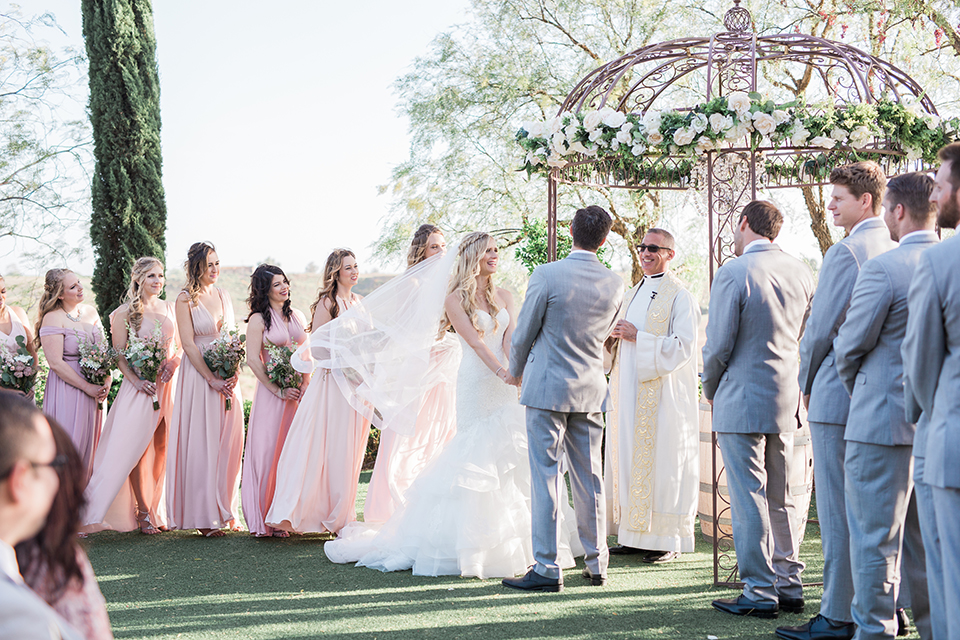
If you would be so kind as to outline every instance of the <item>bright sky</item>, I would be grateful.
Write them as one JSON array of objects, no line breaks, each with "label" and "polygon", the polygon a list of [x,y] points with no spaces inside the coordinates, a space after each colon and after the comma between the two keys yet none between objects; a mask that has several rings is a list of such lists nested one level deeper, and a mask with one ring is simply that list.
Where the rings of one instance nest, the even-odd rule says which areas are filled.
[{"label": "bright sky", "polygon": [[[452,25],[466,21],[467,0],[370,0],[360,3],[307,0],[200,2],[193,0],[159,0],[153,4],[160,70],[164,186],[166,191],[168,266],[180,265],[190,244],[199,240],[212,240],[224,265],[253,265],[271,256],[292,273],[300,271],[311,261],[321,265],[332,249],[343,245],[356,251],[363,270],[372,271],[370,244],[379,236],[381,219],[390,205],[389,196],[377,196],[377,187],[388,182],[392,168],[408,157],[408,120],[397,115],[392,81],[410,69],[414,57],[426,53],[431,39]],[[53,12],[71,44],[83,49],[79,0],[26,0],[20,4],[25,15]],[[83,273],[92,273],[92,250],[82,264],[72,265]]]}]

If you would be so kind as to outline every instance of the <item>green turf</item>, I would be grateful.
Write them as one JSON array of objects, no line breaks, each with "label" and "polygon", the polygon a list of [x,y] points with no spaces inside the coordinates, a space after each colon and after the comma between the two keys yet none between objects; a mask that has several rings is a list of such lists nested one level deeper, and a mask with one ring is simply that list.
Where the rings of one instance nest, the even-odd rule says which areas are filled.
[{"label": "green turf", "polygon": [[[800,624],[818,610],[821,588],[806,588],[807,615],[782,614],[779,620],[742,619],[712,610],[711,599],[736,595],[732,590],[712,587],[712,547],[698,536],[697,550],[663,566],[644,565],[634,557],[611,557],[607,587],[587,587],[579,575],[581,567],[565,571],[565,590],[559,594],[531,594],[505,589],[498,580],[414,577],[409,571],[388,574],[328,562],[321,548],[326,536],[256,539],[246,534],[231,534],[219,539],[204,539],[194,533],[178,532],[152,536],[106,532],[90,536],[86,545],[106,599],[116,638],[259,639],[332,637],[365,639],[478,638],[701,638],[772,638],[777,624]],[[810,524],[802,550],[806,581],[819,582],[822,569],[817,528]],[[359,505],[370,477],[364,472]]]}]

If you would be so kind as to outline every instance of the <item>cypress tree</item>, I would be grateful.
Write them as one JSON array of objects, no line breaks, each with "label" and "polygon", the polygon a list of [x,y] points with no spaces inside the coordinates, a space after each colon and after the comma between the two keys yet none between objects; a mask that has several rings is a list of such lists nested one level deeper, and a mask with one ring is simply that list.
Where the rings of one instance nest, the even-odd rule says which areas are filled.
[{"label": "cypress tree", "polygon": [[134,259],[143,256],[154,256],[164,262],[166,210],[161,174],[160,91],[151,0],[82,0],[83,31],[89,63],[89,109],[94,138],[95,169],[92,182],[92,212],[90,234],[96,257],[92,286],[105,327],[109,327],[108,314],[121,304],[129,284],[129,273]]}]

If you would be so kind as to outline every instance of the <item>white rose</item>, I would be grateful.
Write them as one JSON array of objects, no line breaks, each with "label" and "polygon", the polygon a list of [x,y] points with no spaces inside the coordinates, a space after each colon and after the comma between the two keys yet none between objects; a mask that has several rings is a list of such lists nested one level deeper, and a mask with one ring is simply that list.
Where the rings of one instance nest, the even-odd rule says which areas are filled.
[{"label": "white rose", "polygon": [[616,138],[620,144],[629,145],[633,142],[633,135],[628,131],[623,131],[622,129],[617,133]]},{"label": "white rose", "polygon": [[873,136],[871,130],[865,125],[860,125],[850,133],[850,138],[852,146],[859,149],[865,146]]},{"label": "white rose", "polygon": [[621,125],[620,130],[623,131],[630,133],[634,127],[634,124],[628,121],[626,121]]},{"label": "white rose", "polygon": [[547,164],[551,167],[561,168],[565,167],[568,163],[567,161],[563,160],[563,158],[557,155],[551,154],[547,159]]},{"label": "white rose", "polygon": [[732,93],[727,96],[727,102],[729,109],[735,112],[742,117],[749,112],[751,106],[751,102],[749,97],[746,93],[737,91]]},{"label": "white rose", "polygon": [[589,155],[590,151],[580,142],[578,141],[571,144],[570,143],[569,150],[570,153],[579,153],[585,155]]},{"label": "white rose", "polygon": [[620,146],[620,141],[615,138],[610,141],[610,147],[612,151],[616,151],[618,150]]},{"label": "white rose", "polygon": [[552,135],[551,140],[551,146],[555,152],[562,154],[565,152],[566,148],[565,144],[566,140],[563,131],[558,131]]},{"label": "white rose", "polygon": [[602,121],[606,126],[613,128],[618,128],[626,122],[626,115],[621,112],[613,110],[610,110],[604,117]]},{"label": "white rose", "polygon": [[592,142],[597,142],[603,134],[602,129],[593,129],[589,134],[589,140]]},{"label": "white rose", "polygon": [[550,119],[545,122],[545,128],[551,135],[561,131],[563,125],[562,120],[559,116]]},{"label": "white rose", "polygon": [[928,129],[935,130],[940,124],[940,118],[936,115],[932,114],[928,114],[923,117],[927,125]]},{"label": "white rose", "polygon": [[538,154],[531,152],[526,155],[526,162],[534,166],[539,165],[543,163],[543,158]]},{"label": "white rose", "polygon": [[776,129],[777,123],[772,115],[761,112],[758,112],[753,115],[753,125],[759,133],[765,136],[771,135]]},{"label": "white rose", "polygon": [[835,127],[830,134],[830,138],[834,139],[838,143],[842,143],[846,142],[849,136],[849,132],[839,127]]},{"label": "white rose", "polygon": [[528,137],[533,138],[538,138],[545,137],[546,130],[543,122],[539,121],[531,121],[523,123],[522,127],[527,133]]},{"label": "white rose", "polygon": [[827,149],[832,149],[837,143],[837,141],[831,137],[825,136],[817,136],[809,141],[809,146],[815,147],[819,147]]},{"label": "white rose", "polygon": [[646,147],[642,144],[637,143],[632,146],[631,151],[634,156],[639,156],[643,155],[646,151]]},{"label": "white rose", "polygon": [[795,123],[791,136],[791,142],[793,146],[798,147],[805,146],[809,137],[810,132],[801,125],[796,125]]},{"label": "white rose", "polygon": [[706,136],[701,136],[698,140],[696,146],[696,150],[701,153],[704,153],[715,149],[715,142]]},{"label": "white rose", "polygon": [[921,117],[924,113],[923,109],[921,104],[916,102],[911,102],[903,105],[908,112],[917,117]]},{"label": "white rose", "polygon": [[920,150],[916,148],[910,147],[906,147],[905,150],[907,159],[911,161],[921,160],[922,154]]},{"label": "white rose", "polygon": [[588,132],[594,132],[596,129],[602,121],[603,117],[600,111],[590,111],[583,117],[583,127]]},{"label": "white rose", "polygon": [[664,141],[664,137],[658,130],[654,130],[649,133],[647,137],[648,142],[652,145],[657,146],[661,145]]},{"label": "white rose", "polygon": [[674,133],[673,142],[679,146],[685,146],[691,144],[697,133],[691,129],[693,128],[680,128]]},{"label": "white rose", "polygon": [[790,120],[790,116],[788,112],[778,109],[773,112],[773,117],[777,124],[778,125],[782,124]]},{"label": "white rose", "polygon": [[572,122],[563,129],[564,134],[568,139],[572,139],[576,137],[579,127],[579,123],[575,121]]},{"label": "white rose", "polygon": [[707,128],[709,123],[707,117],[703,114],[698,113],[694,115],[692,120],[690,126],[696,133],[700,133],[704,132]]},{"label": "white rose", "polygon": [[654,131],[659,129],[662,119],[662,113],[657,111],[649,111],[644,113],[642,121],[645,128],[649,131]]},{"label": "white rose", "polygon": [[718,113],[715,113],[710,116],[709,121],[711,130],[716,133],[721,133],[730,129],[734,126],[734,122],[731,116]]}]

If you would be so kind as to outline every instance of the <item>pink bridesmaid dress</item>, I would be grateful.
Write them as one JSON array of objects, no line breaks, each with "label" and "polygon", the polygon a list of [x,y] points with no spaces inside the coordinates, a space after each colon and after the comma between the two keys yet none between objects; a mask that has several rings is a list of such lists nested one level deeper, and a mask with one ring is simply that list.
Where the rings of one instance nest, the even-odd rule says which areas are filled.
[{"label": "pink bridesmaid dress", "polygon": [[[278,457],[297,410],[297,401],[284,401],[275,396],[269,389],[258,382],[248,424],[241,485],[241,497],[243,513],[249,531],[259,536],[266,536],[274,534],[274,529],[265,524],[264,518],[272,502],[275,486]],[[299,319],[293,314],[288,326],[281,314],[271,308],[271,328],[263,334],[264,344],[268,341],[279,346],[301,345],[306,341],[307,335]],[[259,354],[264,365],[269,362],[269,353],[264,347]]]},{"label": "pink bridesmaid dress", "polygon": [[[337,533],[348,523],[356,520],[355,503],[360,473],[371,424],[352,408],[328,370],[318,369],[314,373],[297,410],[278,459],[274,498],[265,520],[270,527],[298,533],[315,532]],[[337,298],[341,311],[353,306],[342,298]]]},{"label": "pink bridesmaid dress", "polygon": [[[157,379],[157,393],[160,409],[154,411],[152,397],[138,391],[131,381],[125,378],[115,399],[107,414],[96,455],[93,473],[85,492],[87,503],[82,518],[84,532],[93,532],[104,530],[131,531],[139,528],[141,522],[148,522],[157,527],[168,526],[164,501],[167,438],[173,407],[173,391],[177,382],[175,376],[168,384]],[[173,358],[177,351],[175,336],[177,329],[172,303],[167,303],[166,315],[144,314],[138,335],[144,339],[152,335],[159,320],[163,338],[167,343],[167,358]],[[147,504],[137,505],[130,478],[131,473],[141,460],[139,481]]]},{"label": "pink bridesmaid dress", "polygon": [[[210,387],[188,358],[183,357],[177,382],[167,450],[166,506],[169,526],[175,529],[219,529],[235,526],[239,511],[239,481],[243,442],[243,405],[239,385],[234,388],[231,411],[225,411],[225,398]],[[201,352],[219,336],[219,330],[214,319],[202,304],[190,307],[195,341]],[[218,288],[224,311],[223,326],[234,327],[233,306]]]},{"label": "pink bridesmaid dress", "polygon": [[7,348],[10,352],[15,353],[19,347],[16,341],[17,336],[22,336],[26,341],[26,333],[24,328],[18,317],[13,311],[8,308],[8,316],[11,322],[11,328],[9,333],[0,332],[0,346]]},{"label": "pink bridesmaid dress", "polygon": [[[51,369],[47,377],[42,406],[43,412],[54,418],[70,436],[80,455],[86,470],[86,478],[89,479],[93,467],[94,455],[100,436],[102,420],[101,406],[95,400],[79,389],[65,382]],[[77,323],[77,329],[66,329],[58,327],[41,327],[39,331],[40,338],[50,335],[63,335],[63,360],[82,378],[79,362],[79,340],[81,333],[88,342],[98,343],[103,340],[103,331],[99,324],[94,325]]]}]

